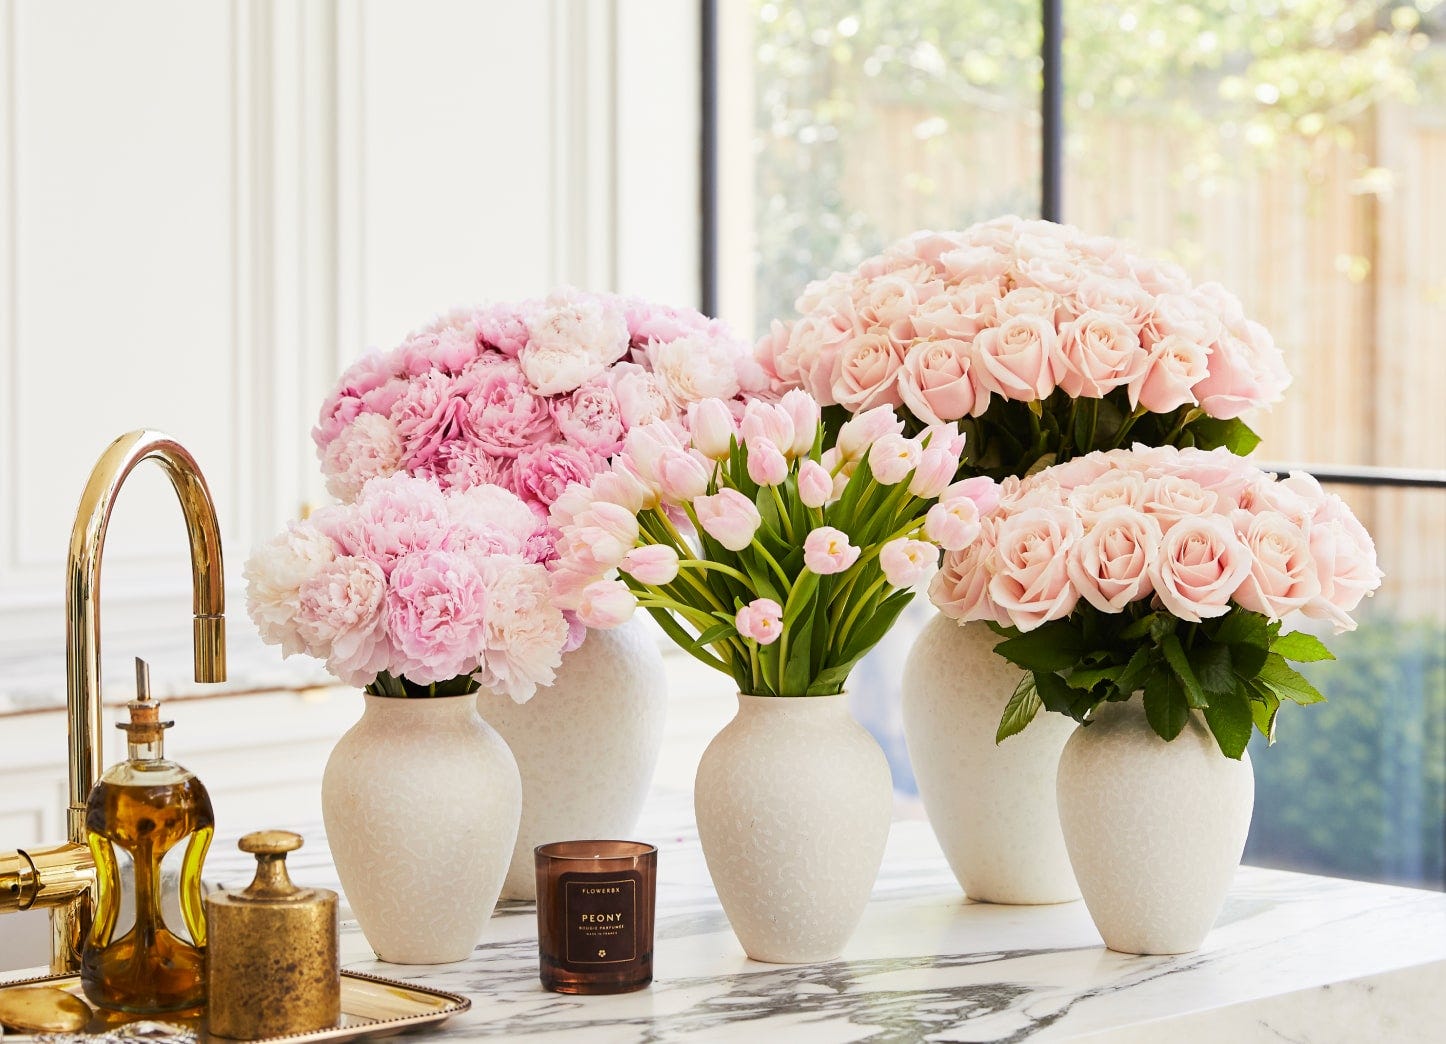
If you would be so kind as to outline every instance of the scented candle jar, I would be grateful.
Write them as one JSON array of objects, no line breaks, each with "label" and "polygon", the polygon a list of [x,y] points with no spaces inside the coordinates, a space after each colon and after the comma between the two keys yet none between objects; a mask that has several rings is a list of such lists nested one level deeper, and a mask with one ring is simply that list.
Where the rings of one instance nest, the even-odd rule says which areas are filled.
[{"label": "scented candle jar", "polygon": [[652,970],[657,851],[654,846],[639,842],[606,840],[582,840],[546,843],[535,849],[540,978],[545,989],[572,994],[604,994],[628,992],[644,988],[652,982]]}]

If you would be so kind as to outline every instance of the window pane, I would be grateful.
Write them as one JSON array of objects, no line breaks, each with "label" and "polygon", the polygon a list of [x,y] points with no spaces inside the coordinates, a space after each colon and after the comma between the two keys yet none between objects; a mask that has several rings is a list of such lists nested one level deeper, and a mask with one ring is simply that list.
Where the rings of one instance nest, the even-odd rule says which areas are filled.
[{"label": "window pane", "polygon": [[1446,5],[1383,2],[1343,0],[1254,3],[1072,0],[1065,5],[1066,128],[1065,217],[1094,231],[1122,235],[1180,262],[1198,279],[1216,279],[1237,292],[1281,344],[1296,380],[1284,403],[1258,425],[1267,459],[1446,468],[1446,432],[1438,407],[1446,391],[1446,226]]},{"label": "window pane", "polygon": [[[720,17],[747,10],[754,101],[752,226],[755,240],[753,304],[740,319],[764,331],[771,319],[792,316],[794,300],[807,282],[830,271],[852,266],[891,241],[923,227],[958,228],[999,213],[1037,214],[1039,190],[1039,23],[1036,3],[959,0],[805,0],[720,5]],[[724,50],[722,91],[739,81]],[[750,259],[722,257],[719,265],[748,264]],[[723,176],[738,168],[724,155]]]},{"label": "window pane", "polygon": [[[1435,579],[1435,584],[1420,584],[1412,570],[1389,572],[1380,591],[1355,614],[1358,630],[1337,637],[1321,634],[1340,659],[1301,667],[1328,698],[1322,705],[1283,708],[1278,721],[1278,743],[1268,748],[1257,741],[1250,745],[1256,779],[1256,805],[1245,856],[1247,862],[1339,876],[1446,889],[1446,622],[1446,544],[1438,538],[1414,549],[1414,568]],[[1408,534],[1422,515],[1437,517],[1446,503],[1446,490],[1355,489],[1337,488],[1383,546]]]}]

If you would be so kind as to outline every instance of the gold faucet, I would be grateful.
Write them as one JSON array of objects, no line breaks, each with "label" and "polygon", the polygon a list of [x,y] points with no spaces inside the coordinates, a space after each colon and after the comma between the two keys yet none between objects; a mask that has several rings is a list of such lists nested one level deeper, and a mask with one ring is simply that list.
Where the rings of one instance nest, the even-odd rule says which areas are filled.
[{"label": "gold faucet", "polygon": [[164,468],[181,502],[190,544],[193,593],[193,641],[194,675],[197,682],[225,681],[224,582],[219,525],[210,492],[191,454],[171,438],[156,431],[138,430],[117,438],[95,464],[85,488],[72,529],[67,562],[66,601],[66,644],[69,792],[66,843],[0,852],[0,914],[36,909],[50,909],[52,922],[51,972],[57,974],[78,971],[81,946],[91,918],[95,867],[84,833],[87,796],[100,777],[103,762],[99,596],[101,563],[106,531],[114,502],[127,476],[138,463],[153,458]]}]

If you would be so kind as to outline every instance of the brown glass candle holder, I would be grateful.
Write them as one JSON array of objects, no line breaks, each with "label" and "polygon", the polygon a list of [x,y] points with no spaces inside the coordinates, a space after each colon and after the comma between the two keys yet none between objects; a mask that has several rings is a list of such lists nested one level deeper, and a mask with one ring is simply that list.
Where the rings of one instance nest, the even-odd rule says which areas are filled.
[{"label": "brown glass candle holder", "polygon": [[540,844],[535,851],[540,978],[545,989],[568,994],[612,994],[642,989],[652,982],[657,849],[640,841],[580,840]]}]

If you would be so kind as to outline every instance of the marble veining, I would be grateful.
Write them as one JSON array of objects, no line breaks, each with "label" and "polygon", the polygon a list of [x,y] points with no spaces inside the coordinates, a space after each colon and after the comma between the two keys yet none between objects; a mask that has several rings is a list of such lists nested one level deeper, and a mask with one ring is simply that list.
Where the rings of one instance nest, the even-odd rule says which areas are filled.
[{"label": "marble veining", "polygon": [[[353,924],[344,929],[343,952],[348,967],[469,994],[475,1007],[434,1032],[442,1040],[503,1039],[671,1042],[691,1037],[709,1041],[1052,1041],[1248,1041],[1435,1040],[1446,1010],[1446,895],[1251,868],[1239,870],[1218,925],[1198,952],[1176,957],[1134,957],[1105,950],[1082,902],[1040,907],[998,907],[964,900],[926,823],[896,822],[872,901],[858,931],[839,960],[809,966],[774,966],[749,961],[730,931],[707,875],[684,791],[654,789],[637,836],[660,845],[655,985],[637,994],[573,998],[544,992],[538,983],[534,912],[531,903],[502,903],[471,959],[443,967],[403,967],[375,961]],[[301,883],[334,885],[319,828],[312,827],[292,875]],[[218,852],[207,871],[230,884],[242,863]]]}]

